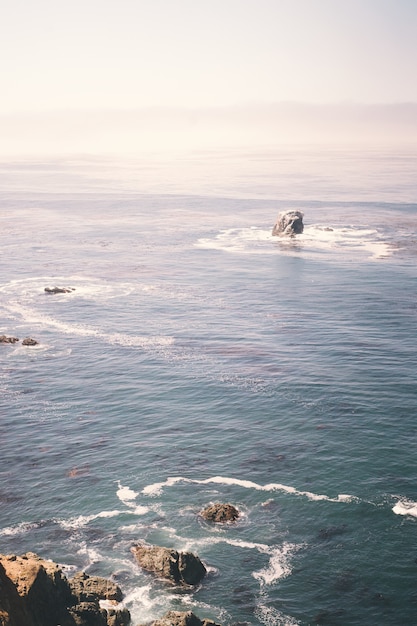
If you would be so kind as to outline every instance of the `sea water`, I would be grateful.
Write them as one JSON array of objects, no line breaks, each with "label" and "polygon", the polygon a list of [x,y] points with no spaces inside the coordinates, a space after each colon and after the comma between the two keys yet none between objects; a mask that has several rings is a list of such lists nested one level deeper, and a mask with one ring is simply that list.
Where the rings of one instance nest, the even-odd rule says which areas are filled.
[{"label": "sea water", "polygon": [[[20,343],[0,345],[1,380],[0,465],[0,553],[33,552],[61,563],[69,576],[80,570],[114,579],[122,587],[134,624],[150,622],[171,609],[188,610],[222,624],[285,625],[408,625],[417,624],[417,448],[416,444],[417,210],[416,155],[412,150],[308,150],[230,151],[122,159],[79,158],[2,162],[0,190],[0,333],[20,337]],[[139,569],[129,550],[138,541],[195,552],[207,566],[208,576],[197,589],[178,589]],[[295,208],[304,211],[305,232],[294,238],[272,238],[271,229],[279,211]],[[232,502],[242,514],[235,524],[213,526],[199,518],[200,509],[213,502]],[[71,288],[70,293],[48,294],[44,288],[57,286]],[[22,346],[25,336],[38,340],[37,346]]]}]

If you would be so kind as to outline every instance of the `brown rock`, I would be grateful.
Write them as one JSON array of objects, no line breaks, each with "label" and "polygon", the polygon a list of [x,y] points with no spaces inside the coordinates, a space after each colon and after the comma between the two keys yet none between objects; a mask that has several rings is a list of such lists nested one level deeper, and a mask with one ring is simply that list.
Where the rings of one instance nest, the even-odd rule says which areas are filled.
[{"label": "brown rock", "polygon": [[5,335],[0,335],[0,343],[6,343],[11,344],[15,343],[19,341],[19,339],[15,337],[9,337]]},{"label": "brown rock", "polygon": [[75,290],[74,288],[59,287],[55,286],[56,287],[47,287],[43,290],[47,293],[57,294],[58,293],[69,293]]},{"label": "brown rock", "polygon": [[33,622],[25,607],[22,599],[19,595],[13,581],[7,576],[6,571],[2,563],[0,563],[0,626],[22,626],[23,624],[26,626],[34,626]]},{"label": "brown rock", "polygon": [[200,512],[200,516],[207,520],[219,523],[223,523],[227,522],[234,521],[240,516],[239,512],[237,508],[230,504],[215,503],[215,504],[210,505]]},{"label": "brown rock", "polygon": [[90,577],[84,573],[74,577],[77,581],[71,585],[57,564],[39,557],[33,553],[27,553],[21,556],[8,556],[0,555],[0,626],[72,626],[127,626],[130,622],[130,613],[125,609],[100,609],[99,599],[120,600],[122,595],[120,589],[112,582],[99,577]]},{"label": "brown rock", "polygon": [[172,549],[155,546],[148,546],[142,545],[133,546],[131,550],[140,566],[144,569],[152,572],[163,578],[178,584],[196,585],[203,579],[207,572],[205,567],[197,555],[186,552],[182,553]]},{"label": "brown rock", "polygon": [[29,338],[25,338],[22,342],[22,345],[29,346],[31,346],[38,345],[38,341],[34,340],[36,339]]},{"label": "brown rock", "polygon": [[208,620],[202,620],[191,611],[186,612],[174,611],[169,611],[159,620],[154,621],[151,626],[218,626],[214,621]]},{"label": "brown rock", "polygon": [[124,598],[121,590],[116,584],[109,580],[98,576],[90,576],[83,572],[78,572],[73,578],[68,581],[72,594],[75,598],[77,604],[87,602],[91,602],[98,599],[114,601],[118,603]]}]

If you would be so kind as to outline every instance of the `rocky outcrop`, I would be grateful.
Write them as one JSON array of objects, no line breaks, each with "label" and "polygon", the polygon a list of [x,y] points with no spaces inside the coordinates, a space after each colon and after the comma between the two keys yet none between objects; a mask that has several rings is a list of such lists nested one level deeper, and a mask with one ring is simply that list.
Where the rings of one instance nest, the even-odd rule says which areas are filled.
[{"label": "rocky outcrop", "polygon": [[277,236],[293,236],[297,234],[301,234],[304,228],[303,219],[304,215],[302,211],[296,210],[292,210],[279,213],[277,220],[274,226],[272,231],[272,235]]},{"label": "rocky outcrop", "polygon": [[0,626],[34,626],[32,621],[16,588],[11,579],[7,576],[6,571],[2,563],[0,561]]},{"label": "rocky outcrop", "polygon": [[197,555],[187,552],[179,552],[175,550],[163,547],[155,546],[149,546],[142,544],[131,547],[131,550],[138,564],[144,569],[177,584],[188,585],[196,585],[203,579],[207,572],[205,567]]},{"label": "rocky outcrop", "polygon": [[3,335],[0,335],[0,343],[4,343],[13,344],[19,342],[19,338]]},{"label": "rocky outcrop", "polygon": [[76,599],[78,603],[85,602],[93,602],[95,599],[110,600],[118,603],[122,601],[123,597],[121,590],[116,584],[109,580],[101,577],[88,575],[84,572],[78,572],[73,578],[68,581],[71,592]]},{"label": "rocky outcrop", "polygon": [[218,626],[216,623],[210,620],[202,620],[198,617],[191,611],[186,612],[174,611],[169,611],[160,619],[152,622],[151,626]]},{"label": "rocky outcrop", "polygon": [[216,503],[211,505],[210,505],[200,512],[200,516],[206,520],[218,523],[222,523],[235,521],[239,517],[239,513],[238,509],[231,504],[227,503],[224,504],[220,503]]},{"label": "rocky outcrop", "polygon": [[76,288],[72,288],[53,286],[55,287],[45,287],[44,291],[47,293],[53,294],[64,293],[69,293],[76,290],[74,289]]},{"label": "rocky outcrop", "polygon": [[96,577],[92,577],[82,574],[75,577],[75,582],[69,581],[58,564],[43,559],[33,553],[27,553],[21,556],[0,556],[0,626],[82,626],[126,626],[131,622],[128,610],[108,609],[100,608],[99,601],[103,599],[118,601],[122,596],[120,589],[110,581]]}]

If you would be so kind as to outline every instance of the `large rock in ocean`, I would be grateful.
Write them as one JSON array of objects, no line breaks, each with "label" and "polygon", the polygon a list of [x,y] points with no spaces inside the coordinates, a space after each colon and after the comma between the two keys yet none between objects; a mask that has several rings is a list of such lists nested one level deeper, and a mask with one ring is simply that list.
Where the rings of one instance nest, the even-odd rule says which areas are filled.
[{"label": "large rock in ocean", "polygon": [[149,546],[142,544],[133,546],[131,550],[139,565],[144,569],[177,584],[196,585],[203,579],[207,572],[205,567],[197,555],[187,552],[179,552],[173,549],[156,546]]},{"label": "large rock in ocean", "polygon": [[303,221],[304,213],[298,210],[291,210],[279,213],[277,220],[274,226],[272,231],[272,235],[277,236],[293,236],[297,234],[301,234],[304,228]]},{"label": "large rock in ocean", "polygon": [[[100,609],[99,600],[114,597],[121,598],[121,592],[116,590],[113,583],[104,579],[92,577],[92,582],[87,582],[91,579],[86,575],[77,577],[82,581],[76,581],[74,585],[69,582],[58,564],[41,558],[33,553],[27,553],[21,556],[12,555],[6,556],[0,554],[0,626],[78,626],[127,626],[130,622],[130,614],[126,609],[120,610],[116,609]],[[88,596],[88,603],[82,600]]]},{"label": "large rock in ocean", "polygon": [[208,506],[200,512],[200,516],[209,521],[212,521],[218,523],[222,523],[235,521],[239,516],[239,511],[232,504],[226,503],[224,504],[220,503],[216,503]]}]

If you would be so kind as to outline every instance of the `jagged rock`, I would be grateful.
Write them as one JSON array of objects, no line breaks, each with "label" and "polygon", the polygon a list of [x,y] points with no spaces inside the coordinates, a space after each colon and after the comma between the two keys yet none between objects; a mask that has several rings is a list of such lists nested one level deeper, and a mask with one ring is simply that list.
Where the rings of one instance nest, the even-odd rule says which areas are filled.
[{"label": "jagged rock", "polygon": [[151,626],[219,626],[214,621],[210,620],[202,620],[191,611],[186,612],[174,611],[169,611],[160,619],[152,622]]},{"label": "jagged rock", "polygon": [[73,623],[77,626],[108,626],[107,621],[107,611],[99,608],[98,603],[94,602],[83,602],[69,608],[69,613],[73,620]]},{"label": "jagged rock", "polygon": [[197,555],[187,552],[179,552],[175,550],[167,548],[155,546],[147,546],[142,544],[134,546],[130,549],[141,567],[177,584],[196,585],[203,579],[207,572],[205,567]]},{"label": "jagged rock", "polygon": [[130,623],[130,612],[125,608],[123,609],[107,609],[107,626],[128,626]]},{"label": "jagged rock", "polygon": [[0,561],[0,626],[22,626],[23,624],[26,626],[34,626],[33,622],[25,607],[22,599],[19,595],[16,587],[12,581],[7,575],[4,567]]},{"label": "jagged rock", "polygon": [[231,521],[235,521],[239,516],[239,511],[232,505],[228,503],[223,504],[221,503],[217,503],[210,505],[200,512],[200,516],[209,521],[223,523]]},{"label": "jagged rock", "polygon": [[[27,553],[21,556],[8,556],[0,555],[0,626],[82,626],[127,626],[130,622],[130,613],[126,610],[100,608],[99,599],[107,599],[117,601],[121,598],[121,590],[113,583],[104,579],[82,575],[77,576],[78,582],[72,587],[58,564],[41,558],[33,553]],[[90,602],[82,602],[79,597],[89,597]],[[81,595],[77,596],[73,589],[78,589]],[[98,590],[95,596],[93,589]]]},{"label": "jagged rock", "polygon": [[293,236],[297,234],[301,234],[304,228],[303,221],[304,213],[298,210],[291,210],[279,213],[277,220],[274,226],[272,231],[272,235],[277,236]]},{"label": "jagged rock", "polygon": [[68,581],[70,589],[77,603],[90,602],[97,600],[95,599],[111,600],[117,602],[121,602],[123,595],[121,590],[116,584],[109,580],[98,576],[90,576],[83,572],[78,572],[73,578]]},{"label": "jagged rock", "polygon": [[15,343],[19,341],[19,339],[15,337],[9,337],[5,335],[0,335],[0,343],[7,343],[11,344]]},{"label": "jagged rock", "polygon": [[29,346],[31,346],[38,345],[38,341],[32,338],[26,338],[22,341],[22,345]]},{"label": "jagged rock", "polygon": [[60,293],[69,293],[75,290],[75,288],[60,287],[56,286],[54,287],[45,287],[44,291],[47,293],[57,294]]},{"label": "jagged rock", "polygon": [[31,617],[33,624],[37,626],[55,626],[59,624],[66,626],[70,624],[66,614],[66,607],[72,598],[67,581],[58,565],[50,561],[45,560],[32,553],[27,553],[21,556],[0,557],[0,561],[8,577],[12,582],[21,598],[24,609]]}]

